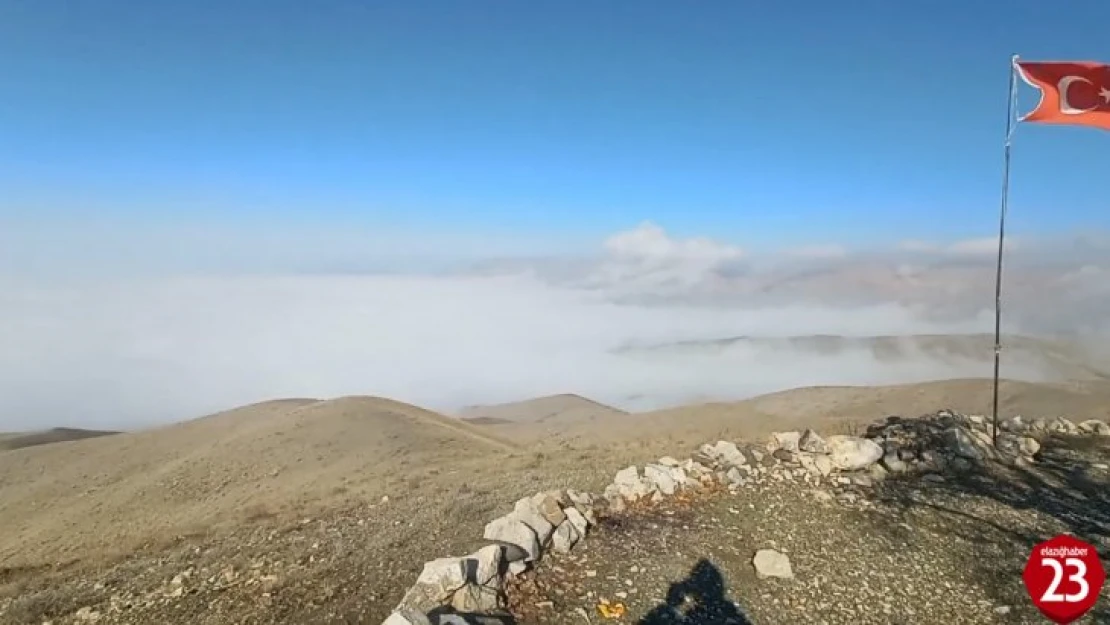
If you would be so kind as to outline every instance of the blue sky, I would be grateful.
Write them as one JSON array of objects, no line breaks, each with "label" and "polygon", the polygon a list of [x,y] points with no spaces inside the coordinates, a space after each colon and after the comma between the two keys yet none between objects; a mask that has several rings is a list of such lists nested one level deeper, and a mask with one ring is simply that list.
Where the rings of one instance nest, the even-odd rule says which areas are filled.
[{"label": "blue sky", "polygon": [[[1008,58],[1110,60],[1105,31],[1110,9],[1106,0],[978,2],[584,2],[390,2],[253,0],[169,2],[0,0],[0,223],[200,224],[213,229],[261,223],[313,228],[350,227],[518,234],[555,241],[586,241],[649,219],[677,234],[719,236],[751,247],[827,243],[864,246],[906,239],[960,239],[993,235],[998,210]],[[1110,213],[1104,182],[1110,133],[1084,129],[1022,126],[1015,138],[1011,223],[1015,234],[1107,227]],[[1022,108],[1032,107],[1037,94],[1023,85]]]}]

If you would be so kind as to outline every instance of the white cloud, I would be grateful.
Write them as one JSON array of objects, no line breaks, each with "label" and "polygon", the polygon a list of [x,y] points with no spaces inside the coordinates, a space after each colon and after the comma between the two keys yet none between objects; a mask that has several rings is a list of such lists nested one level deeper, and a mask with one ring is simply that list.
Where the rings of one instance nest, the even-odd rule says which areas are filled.
[{"label": "white cloud", "polygon": [[[998,244],[997,236],[961,240],[945,244],[912,239],[899,242],[896,246],[899,251],[913,253],[942,254],[956,256],[971,256],[976,257],[997,254]],[[1015,251],[1021,247],[1018,241],[1013,237],[1006,237],[1004,244],[1004,251]]]},{"label": "white cloud", "polygon": [[934,252],[938,251],[942,248],[936,244],[919,240],[911,239],[909,240],[904,240],[898,243],[897,248],[898,250],[906,252]]},{"label": "white cloud", "polygon": [[821,259],[834,259],[847,257],[849,253],[846,247],[836,244],[819,244],[815,245],[788,248],[784,251],[787,255],[800,258]]},{"label": "white cloud", "polygon": [[684,238],[673,237],[660,227],[650,222],[645,222],[632,229],[614,234],[603,242],[604,257],[584,279],[583,283],[592,287],[609,289],[612,294],[653,288],[663,291],[686,288],[712,278],[714,270],[742,260],[745,256],[744,251],[735,245],[702,237]]},{"label": "white cloud", "polygon": [[[955,255],[969,255],[973,256],[992,255],[997,254],[998,248],[998,239],[995,237],[983,237],[985,238],[968,239],[955,242],[947,246],[944,250],[947,253]],[[1016,243],[1012,238],[1004,240],[1004,250],[1011,250],[1016,248]]]},{"label": "white cloud", "polygon": [[660,227],[650,222],[645,222],[635,228],[615,234],[605,240],[604,247],[609,254],[618,259],[644,260],[657,263],[686,262],[710,264],[739,258],[743,256],[743,250],[737,246],[701,237],[678,239],[671,237]]},{"label": "white cloud", "polygon": [[45,287],[7,282],[0,299],[0,429],[67,425],[116,427],[178,419],[274,397],[378,394],[440,408],[572,391],[616,403],[636,394],[656,403],[702,396],[733,397],[811,382],[895,381],[906,372],[854,355],[850,360],[768,357],[746,352],[699,360],[641,360],[609,353],[619,345],[709,339],[735,335],[786,336],[796,333],[860,334],[985,329],[982,320],[943,325],[923,323],[899,305],[856,308],[778,307],[773,309],[702,308],[680,305],[645,307],[618,305],[593,292],[554,287],[524,276],[484,278],[393,276],[256,276],[138,280]]},{"label": "white cloud", "polygon": [[[538,271],[526,262],[507,262],[491,275],[338,274],[290,275],[285,268],[339,265],[337,271],[433,253],[454,262],[482,252],[505,255],[535,243],[524,239],[498,243],[491,237],[395,236],[385,233],[269,230],[263,233],[183,231],[177,243],[169,235],[136,240],[135,231],[67,232],[61,237],[24,240],[18,247],[0,247],[8,270],[29,267],[16,261],[27,258],[95,268],[95,274],[59,276],[30,270],[0,278],[0,429],[55,426],[124,427],[190,417],[248,402],[283,396],[383,395],[441,409],[571,391],[619,404],[633,396],[644,397],[636,408],[700,397],[726,399],[807,384],[882,383],[989,373],[972,364],[956,366],[923,358],[899,363],[879,362],[866,350],[826,356],[737,347],[694,356],[634,357],[612,353],[617,346],[747,336],[902,334],[991,331],[988,288],[981,288],[981,272],[884,258],[802,267],[726,273],[749,260],[734,244],[701,238],[678,239],[649,223],[607,239],[601,259],[550,255]],[[1072,301],[1037,313],[1093,324],[1089,310],[1105,310],[1104,300]],[[1010,329],[1021,310],[1016,289],[1006,318]],[[261,274],[242,274],[244,260],[260,259]],[[1046,283],[1030,282],[1024,288],[1039,303]],[[85,265],[73,260],[92,248],[101,254]],[[126,269],[129,264],[151,268],[147,276]],[[172,270],[191,266],[191,277]],[[1036,318],[1046,328],[1054,319]],[[1098,277],[1091,268],[1079,275]],[[928,314],[936,306],[945,316]]]}]

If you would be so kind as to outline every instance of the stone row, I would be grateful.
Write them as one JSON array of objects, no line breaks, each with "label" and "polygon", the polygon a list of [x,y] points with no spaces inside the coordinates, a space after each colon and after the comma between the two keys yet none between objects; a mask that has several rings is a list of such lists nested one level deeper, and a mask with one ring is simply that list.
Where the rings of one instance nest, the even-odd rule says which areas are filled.
[{"label": "stone row", "polygon": [[425,563],[417,580],[386,620],[383,625],[420,625],[482,622],[480,615],[497,613],[505,607],[505,582],[526,571],[548,552],[567,553],[584,538],[597,521],[594,495],[569,489],[564,491],[547,491],[517,500],[511,512],[486,523],[482,537],[490,543],[468,556],[441,558]]},{"label": "stone row", "polygon": [[[667,456],[641,467],[633,465],[619,470],[600,497],[574,490],[541,492],[518,500],[511,512],[486,524],[483,537],[491,543],[468,556],[437,559],[426,563],[416,582],[383,625],[429,625],[483,623],[481,614],[493,614],[505,608],[505,582],[524,572],[547,553],[569,553],[587,534],[601,512],[620,513],[633,503],[652,504],[683,491],[698,492],[718,484],[734,493],[750,484],[801,480],[810,484],[828,483],[834,487],[867,486],[892,474],[922,474],[940,479],[941,473],[972,470],[979,463],[993,461],[1016,465],[1035,463],[1042,439],[1053,434],[1110,436],[1110,424],[1095,419],[1076,424],[1064,418],[1027,420],[1019,415],[1000,422],[997,437],[988,418],[945,410],[913,418],[891,416],[868,427],[865,436],[835,435],[824,437],[812,430],[776,432],[760,443],[721,440],[701,445],[691,458],[680,460]],[[759,550],[751,561],[759,577],[791,577],[789,560],[773,550]]]}]

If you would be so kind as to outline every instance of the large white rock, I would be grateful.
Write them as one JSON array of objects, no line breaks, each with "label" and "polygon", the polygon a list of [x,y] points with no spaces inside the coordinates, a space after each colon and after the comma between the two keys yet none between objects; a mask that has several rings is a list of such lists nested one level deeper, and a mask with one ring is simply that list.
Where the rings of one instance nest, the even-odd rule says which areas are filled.
[{"label": "large white rock", "polygon": [[567,489],[566,494],[567,498],[576,506],[590,506],[593,502],[594,498],[590,493],[582,492],[572,489]]},{"label": "large white rock", "polygon": [[1110,436],[1110,424],[1100,420],[1093,419],[1091,420],[1083,421],[1078,426],[1079,431],[1085,433],[1106,436]]},{"label": "large white rock", "polygon": [[797,431],[789,431],[785,432],[774,432],[771,436],[771,443],[768,450],[773,451],[779,449],[789,451],[798,451],[802,433]]},{"label": "large white rock", "polygon": [[485,586],[494,581],[501,572],[506,548],[500,544],[490,544],[466,557],[470,562],[467,567],[473,569],[467,573],[473,575],[472,582]]},{"label": "large white rock", "polygon": [[688,487],[697,480],[692,479],[682,467],[674,466],[676,467],[667,467],[672,477],[678,487]]},{"label": "large white rock", "polygon": [[1080,430],[1076,424],[1064,417],[1058,416],[1049,424],[1049,429],[1054,432],[1066,434],[1077,434]]},{"label": "large white rock", "polygon": [[569,520],[566,520],[555,528],[552,537],[552,549],[558,553],[569,553],[579,539],[579,535]]},{"label": "large white rock", "polygon": [[546,544],[554,528],[537,506],[534,500],[526,497],[519,500],[515,503],[513,512],[509,514],[524,523],[534,531],[541,545]]},{"label": "large white rock", "polygon": [[468,584],[454,592],[450,605],[456,610],[465,613],[485,613],[498,609],[502,604],[500,589],[472,584]]},{"label": "large white rock", "polygon": [[383,621],[382,625],[432,625],[428,617],[422,612],[414,610],[404,609],[395,611]]},{"label": "large white rock", "polygon": [[[483,536],[487,540],[496,541],[517,547],[523,553],[525,561],[533,561],[539,559],[541,552],[541,545],[535,532],[527,524],[511,515],[507,515],[491,521],[485,526]],[[511,561],[516,561],[518,558],[507,552],[506,557]]]},{"label": "large white rock", "polygon": [[721,464],[728,466],[737,466],[747,464],[747,459],[734,443],[724,440],[720,440],[713,445],[702,445],[701,452],[705,455]]},{"label": "large white rock", "polygon": [[450,602],[455,592],[466,585],[466,567],[462,558],[440,558],[425,563],[416,583],[406,593],[397,607],[395,611],[427,612]]},{"label": "large white rock", "polygon": [[640,479],[638,468],[635,466],[630,466],[618,471],[614,478],[613,484],[617,485],[618,487],[633,486],[639,483]]},{"label": "large white rock", "polygon": [[542,492],[535,495],[530,499],[536,508],[545,519],[554,526],[558,525],[566,519],[563,509],[563,501],[561,496],[552,492]]},{"label": "large white rock", "polygon": [[572,507],[565,509],[567,520],[574,528],[581,538],[587,535],[589,524],[588,519],[580,512],[575,508]]},{"label": "large white rock", "polygon": [[676,483],[668,467],[661,465],[650,464],[645,466],[644,473],[644,477],[648,481],[664,495],[673,495],[676,490]]},{"label": "large white rock", "polygon": [[[630,466],[617,472],[613,485],[615,491],[624,499],[630,501],[635,501],[647,496],[651,495],[656,488],[655,484],[649,479],[641,476],[636,466]],[[614,499],[610,496],[610,503]]]},{"label": "large white rock", "polygon": [[825,454],[829,453],[828,445],[822,437],[812,429],[808,429],[803,432],[798,441],[798,450],[818,454]]},{"label": "large white rock", "polygon": [[883,455],[883,448],[872,440],[859,437],[844,435],[832,435],[825,440],[829,448],[829,458],[836,469],[847,471],[862,470],[879,461]]}]

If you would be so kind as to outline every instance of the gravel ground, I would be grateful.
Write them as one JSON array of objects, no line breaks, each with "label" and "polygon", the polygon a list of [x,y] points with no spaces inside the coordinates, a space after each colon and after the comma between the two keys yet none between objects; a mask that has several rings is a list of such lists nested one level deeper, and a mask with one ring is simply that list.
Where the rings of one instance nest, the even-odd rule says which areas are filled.
[{"label": "gravel ground", "polygon": [[[598,604],[622,604],[625,613],[610,622],[639,623],[879,624],[954,623],[1047,623],[1032,605],[1021,582],[1021,571],[1034,543],[1069,530],[1096,544],[1105,556],[1110,551],[1107,497],[1106,448],[1078,451],[1062,446],[1049,447],[1042,455],[1040,469],[1015,472],[999,466],[949,479],[890,479],[871,487],[811,487],[798,483],[769,481],[736,492],[718,491],[694,499],[676,498],[652,507],[634,509],[603,524],[580,553],[542,562],[535,573],[518,581],[511,590],[512,609],[520,623],[554,624],[605,621]],[[774,548],[789,556],[795,579],[757,579],[751,560],[757,549]],[[1110,623],[1110,601],[1104,588],[1102,601],[1080,623]]]},{"label": "gravel ground", "polygon": [[259,513],[243,522],[209,531],[170,536],[115,559],[8,566],[0,565],[0,625],[80,624],[145,625],[160,623],[199,625],[317,625],[380,624],[416,579],[424,562],[447,555],[469,553],[485,544],[481,537],[485,522],[509,510],[514,499],[553,487],[602,488],[608,476],[620,466],[652,452],[638,448],[616,450],[601,462],[582,463],[580,451],[502,458],[497,471],[489,470],[486,459],[458,459],[451,468],[410,469],[406,479],[383,481],[380,490],[389,491],[388,499],[353,497],[346,505],[300,511],[297,515]]}]

